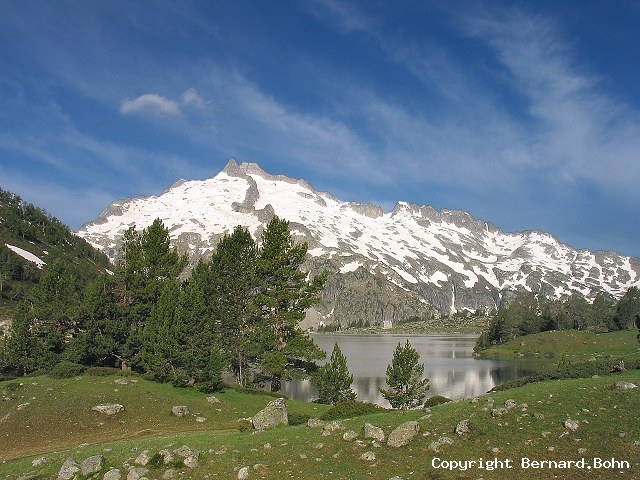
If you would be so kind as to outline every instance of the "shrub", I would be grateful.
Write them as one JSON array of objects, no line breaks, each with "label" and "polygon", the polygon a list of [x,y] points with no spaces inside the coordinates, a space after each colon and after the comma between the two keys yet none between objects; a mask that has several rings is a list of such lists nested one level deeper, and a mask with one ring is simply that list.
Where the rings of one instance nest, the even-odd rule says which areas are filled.
[{"label": "shrub", "polygon": [[351,401],[335,405],[324,413],[320,418],[323,420],[331,421],[335,420],[355,417],[375,413],[388,410],[377,405],[366,402]]},{"label": "shrub", "polygon": [[49,377],[56,379],[60,379],[69,378],[81,375],[86,371],[87,367],[79,364],[67,361],[62,361],[52,367],[48,374]]},{"label": "shrub", "polygon": [[293,426],[298,425],[302,425],[306,424],[311,417],[310,415],[301,413],[293,413],[289,412],[288,415],[288,424]]},{"label": "shrub", "polygon": [[449,402],[452,400],[448,398],[440,395],[433,395],[426,400],[424,404],[424,407],[430,408],[431,407]]},{"label": "shrub", "polygon": [[117,368],[107,367],[88,367],[84,373],[89,376],[100,376],[121,375],[123,370]]}]

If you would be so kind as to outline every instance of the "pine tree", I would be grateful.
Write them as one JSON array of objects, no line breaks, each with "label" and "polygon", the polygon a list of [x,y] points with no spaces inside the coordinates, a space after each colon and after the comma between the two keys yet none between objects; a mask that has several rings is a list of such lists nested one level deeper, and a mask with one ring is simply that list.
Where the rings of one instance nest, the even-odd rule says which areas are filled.
[{"label": "pine tree", "polygon": [[356,399],[356,393],[350,388],[353,381],[353,377],[348,370],[346,358],[342,353],[337,343],[335,343],[329,362],[318,369],[318,370],[311,378],[311,382],[318,390],[319,395],[318,402],[328,404],[336,404],[354,400]]},{"label": "pine tree", "polygon": [[399,342],[393,354],[392,363],[386,368],[386,382],[390,389],[380,389],[380,392],[393,408],[409,409],[420,405],[424,399],[429,388],[429,380],[422,377],[424,370],[424,365],[418,363],[420,357],[418,352],[413,348],[408,340],[403,348]]},{"label": "pine tree", "polygon": [[7,370],[19,375],[26,375],[39,368],[43,357],[43,352],[41,343],[34,333],[34,320],[25,301],[21,301],[14,310],[8,337],[5,339],[5,358]]},{"label": "pine tree", "polygon": [[326,272],[316,276],[309,282],[300,267],[306,259],[307,243],[295,244],[288,230],[288,222],[274,216],[262,234],[262,240],[257,262],[258,293],[255,297],[255,304],[262,323],[262,344],[261,371],[271,381],[271,391],[280,391],[282,378],[289,378],[295,376],[305,376],[315,365],[314,361],[325,357],[324,353],[298,326],[298,322],[303,319],[307,309],[319,301],[318,293],[323,287],[326,280]]},{"label": "pine tree", "polygon": [[213,304],[213,314],[219,325],[209,325],[209,329],[218,330],[221,344],[237,383],[243,386],[246,382],[250,365],[256,361],[259,354],[259,332],[253,298],[255,294],[257,278],[256,274],[257,248],[255,242],[246,228],[238,226],[231,235],[225,235],[220,241],[210,263],[212,282],[212,296],[219,300]]},{"label": "pine tree", "polygon": [[630,287],[625,294],[619,301],[616,307],[616,312],[614,318],[615,324],[618,330],[630,329],[637,325],[638,325],[640,316],[640,289],[637,287]]}]

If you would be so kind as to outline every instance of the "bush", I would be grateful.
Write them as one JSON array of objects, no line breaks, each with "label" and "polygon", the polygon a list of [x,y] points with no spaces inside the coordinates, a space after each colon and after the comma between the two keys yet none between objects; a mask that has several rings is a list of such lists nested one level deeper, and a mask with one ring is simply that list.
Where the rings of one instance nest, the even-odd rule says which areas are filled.
[{"label": "bush", "polygon": [[307,414],[297,413],[288,413],[288,424],[292,426],[298,425],[302,425],[306,424],[311,417],[311,416]]},{"label": "bush", "polygon": [[446,403],[451,401],[452,400],[448,398],[440,395],[435,395],[430,397],[425,401],[424,406],[424,407],[429,408],[438,405]]},{"label": "bush", "polygon": [[97,376],[95,377],[101,376],[122,375],[122,370],[117,368],[107,367],[88,367],[84,373],[89,376]]},{"label": "bush", "polygon": [[330,421],[360,416],[388,410],[374,404],[366,402],[351,401],[343,403],[334,406],[325,412],[320,418],[324,420]]},{"label": "bush", "polygon": [[52,367],[48,374],[49,378],[60,379],[69,378],[79,376],[85,372],[87,368],[86,366],[71,362],[64,361],[59,363]]}]

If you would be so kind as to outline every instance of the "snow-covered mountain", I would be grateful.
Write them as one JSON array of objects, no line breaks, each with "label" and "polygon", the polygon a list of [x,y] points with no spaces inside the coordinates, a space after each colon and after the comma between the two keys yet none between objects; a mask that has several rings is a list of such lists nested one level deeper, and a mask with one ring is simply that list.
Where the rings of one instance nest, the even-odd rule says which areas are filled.
[{"label": "snow-covered mountain", "polygon": [[141,230],[159,217],[170,231],[172,240],[179,250],[189,252],[193,262],[212,252],[219,238],[238,225],[246,226],[256,238],[274,213],[289,221],[293,235],[309,244],[308,270],[315,272],[327,267],[333,273],[313,321],[335,322],[395,320],[413,315],[424,316],[435,311],[450,313],[463,309],[489,311],[499,306],[508,292],[524,289],[558,297],[576,292],[590,298],[602,290],[618,298],[632,285],[640,286],[640,260],[608,252],[579,251],[557,241],[552,235],[537,231],[507,233],[462,211],[436,210],[430,207],[400,202],[388,214],[376,205],[342,202],[327,193],[315,191],[307,182],[264,172],[257,164],[230,161],[216,177],[201,181],[178,181],[160,195],[116,201],[107,207],[95,221],[84,225],[77,233],[112,258],[117,256],[122,235],[132,225]]}]

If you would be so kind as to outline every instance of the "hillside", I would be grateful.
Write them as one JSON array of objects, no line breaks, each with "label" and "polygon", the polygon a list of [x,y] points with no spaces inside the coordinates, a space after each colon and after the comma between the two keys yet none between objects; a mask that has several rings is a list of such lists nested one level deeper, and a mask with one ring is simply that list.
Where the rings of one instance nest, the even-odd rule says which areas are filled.
[{"label": "hillside", "polygon": [[24,202],[19,196],[0,189],[0,323],[6,324],[16,303],[24,298],[28,298],[32,288],[38,281],[44,268],[59,258],[72,266],[77,277],[85,280],[94,276],[96,271],[104,271],[109,265],[108,258],[74,233],[59,221],[34,205]]},{"label": "hillside", "polygon": [[308,316],[309,324],[342,324],[396,322],[411,317],[425,318],[464,310],[492,312],[510,299],[513,291],[532,291],[556,298],[577,293],[591,299],[600,291],[618,298],[631,286],[640,285],[640,260],[608,252],[577,250],[559,242],[550,234],[538,231],[507,233],[462,211],[437,210],[400,201],[390,213],[374,205],[340,201],[328,193],[317,191],[305,181],[267,173],[255,164],[231,162],[213,178],[201,181],[178,181],[159,195],[115,201],[95,220],[83,226],[78,234],[112,258],[117,257],[123,233],[132,225],[145,229],[158,216],[170,231],[172,243],[182,252],[189,252],[192,263],[211,254],[219,238],[239,224],[246,226],[256,239],[267,221],[275,214],[288,220],[296,239],[308,242],[310,255],[306,268],[315,273],[323,269],[333,272],[324,291],[322,304]]},{"label": "hillside", "polygon": [[[239,419],[255,415],[272,398],[229,390],[215,395],[220,403],[209,403],[205,394],[153,383],[137,377],[97,377],[85,376],[59,380],[36,376],[20,382],[0,382],[4,398],[0,405],[0,478],[56,478],[67,457],[79,462],[93,455],[103,455],[105,462],[98,479],[111,469],[120,469],[120,478],[140,473],[138,462],[162,452],[197,451],[197,461],[186,467],[176,452],[172,463],[147,463],[148,478],[175,478],[192,479],[215,478],[236,479],[241,468],[247,467],[248,479],[302,479],[369,478],[384,480],[392,478],[503,479],[545,479],[557,478],[590,479],[635,478],[640,468],[637,454],[640,443],[640,425],[633,414],[640,408],[639,390],[616,390],[611,387],[617,381],[640,383],[638,369],[614,376],[546,382],[435,406],[429,411],[390,411],[340,420],[335,429],[310,428],[305,419],[326,414],[327,406],[286,401],[291,418],[302,425],[282,426],[261,432],[244,431]],[[392,429],[407,421],[418,421],[418,435],[405,446],[396,449],[386,444]],[[523,468],[522,461],[579,461],[585,458],[584,468]],[[118,402],[126,409],[112,418],[90,411],[95,403]],[[365,422],[382,428],[386,440],[375,441],[362,435]],[[171,405],[187,405],[191,413],[182,419],[170,416]],[[344,434],[353,430],[357,438],[345,439]],[[455,429],[465,419],[467,428]]]}]

